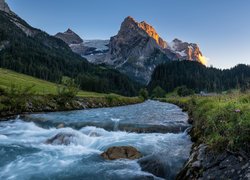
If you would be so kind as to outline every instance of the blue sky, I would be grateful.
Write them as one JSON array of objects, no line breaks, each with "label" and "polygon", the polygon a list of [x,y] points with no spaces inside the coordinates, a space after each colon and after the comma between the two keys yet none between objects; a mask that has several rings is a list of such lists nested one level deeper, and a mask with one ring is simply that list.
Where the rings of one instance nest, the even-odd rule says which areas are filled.
[{"label": "blue sky", "polygon": [[182,40],[199,44],[201,50],[205,56],[209,58],[208,65],[221,68],[230,68],[237,64],[242,63],[250,64],[250,0],[153,0],[60,0],[7,0],[11,9],[33,26],[41,29],[53,35],[59,32],[63,32],[69,27],[77,33],[84,39],[108,39],[112,36],[117,34],[121,23],[125,17],[129,15],[133,17],[138,21],[145,21],[154,26],[158,33],[167,41],[172,41],[175,37]]}]

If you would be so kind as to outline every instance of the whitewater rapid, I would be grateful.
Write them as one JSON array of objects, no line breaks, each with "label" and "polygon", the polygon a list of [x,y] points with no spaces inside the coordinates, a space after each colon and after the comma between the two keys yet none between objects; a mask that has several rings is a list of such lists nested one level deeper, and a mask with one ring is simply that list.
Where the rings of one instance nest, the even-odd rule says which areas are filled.
[{"label": "whitewater rapid", "polygon": [[[188,157],[192,143],[191,144],[190,138],[184,130],[177,133],[159,133],[129,132],[118,130],[122,123],[128,124],[133,122],[138,129],[144,124],[153,126],[159,121],[166,126],[168,122],[172,123],[169,116],[162,120],[166,114],[155,116],[155,121],[153,121],[153,116],[148,119],[142,115],[146,108],[151,111],[162,106],[169,110],[169,115],[177,114],[178,118],[172,116],[172,119],[178,123],[186,123],[187,115],[174,105],[151,101],[145,103],[136,105],[114,108],[96,109],[84,111],[77,111],[56,113],[36,114],[0,123],[0,179],[81,179],[93,179],[97,180],[110,179],[147,179],[150,177],[153,179],[161,179],[151,174],[142,170],[137,160],[130,161],[126,160],[108,161],[104,160],[100,155],[103,151],[112,146],[132,146],[136,148],[146,157],[159,157],[164,164],[164,167],[168,174],[167,179],[173,179],[176,174]],[[73,134],[68,145],[53,145],[45,143],[48,139],[60,133],[65,134]],[[64,123],[64,128],[56,129],[58,123]],[[91,126],[87,124],[94,120],[97,126]],[[75,127],[74,123],[82,123]],[[131,122],[132,114],[135,119]],[[180,120],[181,115],[185,119]],[[107,127],[104,122],[108,122]],[[109,128],[112,124],[113,128]]]}]

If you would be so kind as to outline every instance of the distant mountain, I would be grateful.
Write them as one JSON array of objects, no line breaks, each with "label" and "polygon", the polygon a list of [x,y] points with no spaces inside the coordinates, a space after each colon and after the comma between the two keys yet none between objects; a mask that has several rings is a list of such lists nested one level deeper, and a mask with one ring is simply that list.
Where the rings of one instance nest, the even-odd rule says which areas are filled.
[{"label": "distant mountain", "polygon": [[[66,43],[59,39],[49,35],[41,30],[32,27],[8,8],[8,5],[2,0],[0,0],[0,67],[11,69],[18,72],[54,82],[60,82],[64,76],[67,76],[74,79],[80,85],[81,89],[86,90],[100,92],[112,92],[127,95],[134,95],[137,93],[140,86],[132,81],[126,76],[115,70],[90,64],[86,59],[72,52],[72,51]],[[74,37],[73,41],[69,40],[69,42],[81,42],[80,38],[74,35],[73,32],[68,31],[68,35],[70,38]]]},{"label": "distant mountain", "polygon": [[167,92],[171,92],[176,88],[181,86],[185,86],[198,92],[202,91],[213,92],[223,91],[233,89],[240,88],[244,89],[245,88],[250,88],[250,66],[241,64],[234,67],[234,68],[223,70],[218,69],[209,67],[209,68],[197,62],[183,61],[175,61],[163,64],[156,67],[152,75],[152,78],[148,86],[149,91],[152,92],[155,87],[159,86]]},{"label": "distant mountain", "polygon": [[74,32],[70,29],[69,28],[66,32],[62,33],[58,33],[54,36],[62,40],[66,43],[70,45],[71,44],[78,44],[83,43],[83,40]]},{"label": "distant mountain", "polygon": [[[111,67],[116,69],[132,78],[133,79],[142,83],[147,84],[150,80],[151,75],[155,67],[160,64],[166,62],[170,60],[185,60],[196,61],[204,64],[205,60],[197,44],[184,42],[180,40],[176,39],[169,43],[166,42],[156,31],[153,27],[144,21],[140,22],[136,22],[131,16],[125,18],[117,35],[113,37],[111,37],[109,42],[105,41],[106,45],[104,49],[100,50],[95,46],[93,45],[83,43],[73,44],[75,45],[69,44],[69,45],[73,51],[81,55],[87,59],[92,63],[99,64],[106,64]],[[104,41],[100,40],[99,43],[104,44]]]},{"label": "distant mountain", "polygon": [[102,59],[106,56],[102,56],[107,53],[109,48],[108,49],[109,40],[87,40],[83,41],[77,34],[70,29],[69,29],[63,33],[57,33],[55,36],[55,37],[60,39],[67,43],[68,45],[72,50],[74,52],[88,59],[88,61],[93,63],[97,64],[98,58]]}]

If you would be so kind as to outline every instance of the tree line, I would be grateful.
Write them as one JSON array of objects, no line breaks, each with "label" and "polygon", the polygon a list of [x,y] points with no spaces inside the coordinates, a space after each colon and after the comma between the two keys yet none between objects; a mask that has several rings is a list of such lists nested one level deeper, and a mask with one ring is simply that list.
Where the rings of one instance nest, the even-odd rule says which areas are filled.
[{"label": "tree line", "polygon": [[173,61],[163,64],[159,65],[154,71],[152,75],[152,79],[148,85],[149,92],[152,92],[156,87],[160,87],[166,91],[166,92],[170,92],[176,89],[177,87],[184,86],[197,92],[203,91],[208,92],[220,92],[232,89],[238,89],[245,90],[250,88],[250,66],[246,65],[240,64],[230,69],[223,70],[211,67],[207,67],[197,62],[187,61]]}]

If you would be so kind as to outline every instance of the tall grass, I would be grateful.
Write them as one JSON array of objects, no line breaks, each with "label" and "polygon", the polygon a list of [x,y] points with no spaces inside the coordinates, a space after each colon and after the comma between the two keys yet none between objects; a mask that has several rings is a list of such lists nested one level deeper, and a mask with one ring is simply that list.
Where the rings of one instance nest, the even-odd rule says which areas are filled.
[{"label": "tall grass", "polygon": [[194,118],[192,136],[200,143],[206,143],[211,148],[215,150],[221,151],[222,150],[239,151],[243,150],[248,153],[250,152],[250,93],[242,94],[232,94],[212,96],[210,97],[193,96],[182,98],[178,97],[172,98],[167,98],[163,100],[165,101],[176,104],[182,107],[187,110],[192,118]]}]

